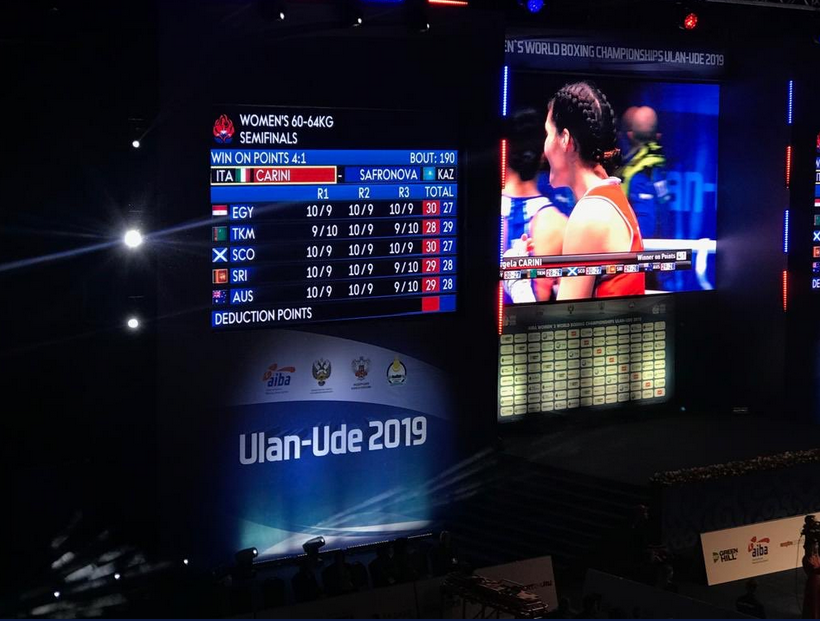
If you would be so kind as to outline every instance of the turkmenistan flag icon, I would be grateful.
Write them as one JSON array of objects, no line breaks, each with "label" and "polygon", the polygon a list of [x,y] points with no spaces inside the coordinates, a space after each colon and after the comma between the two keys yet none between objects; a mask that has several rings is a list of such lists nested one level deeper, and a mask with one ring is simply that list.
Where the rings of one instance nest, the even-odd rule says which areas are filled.
[{"label": "turkmenistan flag icon", "polygon": [[251,168],[236,168],[234,178],[236,183],[249,183],[251,180]]},{"label": "turkmenistan flag icon", "polygon": [[219,216],[228,216],[228,209],[227,205],[212,205],[212,216],[216,217]]},{"label": "turkmenistan flag icon", "polygon": [[212,227],[212,241],[216,242],[227,241],[228,239],[228,228],[225,226],[218,227]]},{"label": "turkmenistan flag icon", "polygon": [[212,280],[213,284],[226,284],[228,281],[228,269],[213,269],[212,272]]}]

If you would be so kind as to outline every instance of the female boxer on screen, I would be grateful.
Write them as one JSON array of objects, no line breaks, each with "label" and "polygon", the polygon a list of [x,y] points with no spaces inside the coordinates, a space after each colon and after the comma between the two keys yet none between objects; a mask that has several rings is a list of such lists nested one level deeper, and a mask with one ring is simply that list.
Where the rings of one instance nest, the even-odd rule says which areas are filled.
[{"label": "female boxer on screen", "polygon": [[[563,255],[571,255],[616,252],[634,252],[643,250],[643,243],[636,216],[620,186],[620,180],[609,175],[620,159],[620,151],[615,147],[616,133],[614,111],[603,93],[590,83],[584,81],[563,86],[548,104],[544,153],[550,165],[550,184],[554,187],[569,186],[578,200],[568,220],[563,243]],[[597,276],[562,277],[558,292],[557,300],[636,295],[645,293],[645,277],[643,273],[623,273]]]},{"label": "female boxer on screen", "polygon": [[[542,139],[540,133],[541,115],[533,109],[523,109],[511,116],[506,132],[509,154],[506,173],[506,183],[502,191],[501,211],[504,218],[502,245],[505,257],[522,256],[547,256],[562,254],[564,230],[568,219],[538,189],[537,178],[543,159]],[[516,303],[551,300],[554,296],[553,289],[557,282],[556,278],[539,278],[534,280],[504,281],[506,291],[512,302]]]}]

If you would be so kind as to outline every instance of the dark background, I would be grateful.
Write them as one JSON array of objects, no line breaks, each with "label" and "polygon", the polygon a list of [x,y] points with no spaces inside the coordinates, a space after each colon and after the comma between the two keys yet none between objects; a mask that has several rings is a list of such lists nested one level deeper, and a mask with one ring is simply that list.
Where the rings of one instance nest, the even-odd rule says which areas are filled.
[{"label": "dark background", "polygon": [[[0,419],[2,490],[7,520],[0,532],[2,590],[12,591],[47,571],[49,542],[79,508],[94,527],[114,529],[148,549],[156,547],[157,429],[156,255],[149,246],[129,254],[118,241],[128,224],[152,231],[187,218],[177,195],[158,192],[158,177],[169,154],[157,151],[158,138],[171,126],[182,139],[193,124],[173,125],[192,102],[224,99],[270,103],[444,109],[459,116],[460,147],[469,155],[470,172],[461,202],[467,216],[460,253],[460,313],[440,319],[437,329],[450,329],[474,368],[463,388],[463,410],[472,416],[464,434],[476,445],[493,441],[495,412],[495,276],[497,272],[498,120],[504,25],[527,19],[513,10],[432,9],[428,34],[408,29],[402,8],[369,7],[364,28],[342,28],[332,3],[306,2],[280,25],[257,3],[174,3],[172,9],[149,2],[75,5],[34,2],[9,5],[0,28],[1,102],[6,144],[2,150],[3,202],[0,214],[0,279],[6,299],[0,307],[0,365],[5,398]],[[801,268],[811,263],[795,240],[790,313],[783,313],[781,295],[783,209],[791,200],[783,182],[785,148],[791,133],[786,125],[786,80],[796,79],[793,240],[809,238],[814,135],[817,125],[815,76],[820,48],[810,42],[812,22],[797,11],[708,6],[713,21],[685,40],[724,49],[730,62],[721,93],[718,219],[717,291],[677,295],[676,402],[669,407],[710,420],[743,405],[777,423],[815,417],[816,304]],[[645,31],[668,31],[670,47],[687,35],[674,28],[672,2],[557,4],[531,24],[622,33],[635,45]],[[145,330],[130,334],[122,325],[132,310],[147,318]],[[417,332],[427,325],[405,319],[389,324],[389,329]],[[237,61],[258,63],[244,75],[233,71]],[[310,93],[310,101],[292,101],[289,93]],[[273,76],[280,101],[268,101]],[[80,254],[75,249],[109,243],[107,247]],[[134,150],[129,143],[141,135],[143,148]],[[338,323],[338,335],[355,328]]]}]

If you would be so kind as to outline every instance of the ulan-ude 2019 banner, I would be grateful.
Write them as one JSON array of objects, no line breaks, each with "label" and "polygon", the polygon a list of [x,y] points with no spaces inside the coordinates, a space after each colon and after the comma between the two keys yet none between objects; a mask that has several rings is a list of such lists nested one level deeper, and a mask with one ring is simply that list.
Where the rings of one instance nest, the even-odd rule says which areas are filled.
[{"label": "ulan-ude 2019 banner", "polygon": [[185,457],[166,476],[178,482],[170,488],[186,491],[174,521],[195,525],[179,536],[208,558],[226,558],[236,550],[256,546],[262,558],[300,553],[305,540],[323,535],[329,549],[394,538],[433,529],[436,512],[432,504],[436,489],[447,484],[447,470],[457,459],[454,413],[447,376],[442,370],[408,354],[356,340],[300,331],[279,331],[232,334],[201,379],[213,393],[213,405],[174,421],[177,447],[187,446]]}]

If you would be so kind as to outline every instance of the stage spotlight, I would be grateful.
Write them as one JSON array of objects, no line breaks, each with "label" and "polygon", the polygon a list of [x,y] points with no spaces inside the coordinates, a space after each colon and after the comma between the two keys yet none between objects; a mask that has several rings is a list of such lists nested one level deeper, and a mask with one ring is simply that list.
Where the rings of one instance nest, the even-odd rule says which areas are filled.
[{"label": "stage spotlight", "polygon": [[246,566],[251,564],[254,558],[258,557],[258,552],[257,548],[254,547],[241,550],[235,554],[235,560],[238,565],[242,566]]},{"label": "stage spotlight", "polygon": [[404,12],[407,23],[410,30],[423,33],[429,31],[431,26],[428,17],[425,0],[407,0]]},{"label": "stage spotlight", "polygon": [[275,21],[284,21],[286,17],[284,1],[278,1],[274,2],[273,9],[273,13]]},{"label": "stage spotlight", "polygon": [[147,129],[145,120],[140,117],[129,117],[128,122],[130,129],[129,135],[132,139],[131,144],[132,148],[139,149],[141,145],[141,139],[145,136]]},{"label": "stage spotlight", "polygon": [[416,31],[421,33],[425,33],[429,31],[431,26],[429,21],[423,11],[420,11],[414,15],[411,20],[411,28]]},{"label": "stage spotlight", "polygon": [[264,19],[282,23],[286,18],[286,4],[284,0],[257,0],[257,4],[259,13]]},{"label": "stage spotlight", "polygon": [[182,561],[185,566],[188,566],[189,564],[189,560],[186,558]]},{"label": "stage spotlight", "polygon": [[55,591],[54,590],[53,595],[55,599],[59,599],[61,594],[60,591]]},{"label": "stage spotlight", "polygon": [[305,553],[309,555],[313,555],[318,554],[318,550],[325,545],[325,541],[322,536],[318,536],[307,541],[302,546]]},{"label": "stage spotlight", "polygon": [[[132,317],[127,320],[127,325],[129,329],[134,330],[138,329],[140,324],[139,320],[135,317]],[[183,562],[187,565],[187,559]]]},{"label": "stage spotlight", "polygon": [[135,229],[129,229],[125,234],[123,239],[126,246],[130,248],[136,248],[143,243],[143,238],[139,230]]},{"label": "stage spotlight", "polygon": [[530,13],[535,14],[540,12],[544,7],[544,0],[518,0],[518,4],[523,7],[527,9]]},{"label": "stage spotlight", "polygon": [[120,580],[121,576],[121,574],[119,573],[115,573],[113,577],[114,577],[114,580]]},{"label": "stage spotlight", "polygon": [[255,574],[253,563],[253,561],[258,555],[258,550],[254,547],[238,551],[235,555],[236,566],[231,573],[236,580],[248,580],[253,578]]},{"label": "stage spotlight", "polygon": [[344,2],[340,3],[338,8],[342,24],[349,27],[360,27],[363,23],[363,13],[360,6],[356,0],[347,0]]},{"label": "stage spotlight", "polygon": [[675,18],[677,26],[680,30],[693,31],[698,28],[702,20],[702,4],[691,0],[687,1],[685,0],[675,3]]}]

